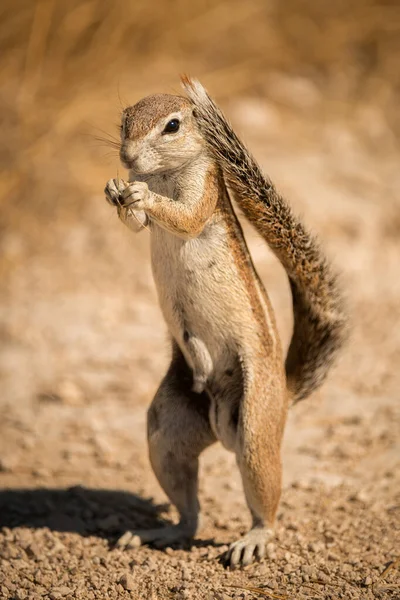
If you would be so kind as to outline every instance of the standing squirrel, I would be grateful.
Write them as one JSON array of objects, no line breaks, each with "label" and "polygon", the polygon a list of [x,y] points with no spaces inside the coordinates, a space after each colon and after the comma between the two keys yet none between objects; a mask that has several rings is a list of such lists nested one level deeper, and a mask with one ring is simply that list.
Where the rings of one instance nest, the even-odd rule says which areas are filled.
[{"label": "standing squirrel", "polygon": [[[235,452],[253,525],[248,533],[230,546],[227,557],[230,567],[246,565],[263,556],[270,538],[281,492],[281,443],[289,404],[305,398],[321,384],[343,342],[346,321],[336,277],[315,240],[295,217],[289,206],[276,191],[200,83],[185,77],[181,80],[189,98],[164,94],[152,95],[125,109],[122,114],[120,159],[129,172],[129,182],[113,179],[108,182],[105,191],[107,200],[117,208],[120,219],[134,232],[150,228],[152,268],[162,312],[168,327],[172,345],[172,361],[148,411],[148,437],[150,461],[161,486],[180,513],[179,524],[157,529],[124,533],[119,543],[126,547],[144,543],[166,546],[196,535],[199,519],[198,484],[198,459],[203,450],[219,439],[227,450]],[[293,298],[294,329],[287,357],[284,361],[272,306],[253,264],[239,223],[232,206],[231,194],[242,211],[278,257],[288,274]]]}]

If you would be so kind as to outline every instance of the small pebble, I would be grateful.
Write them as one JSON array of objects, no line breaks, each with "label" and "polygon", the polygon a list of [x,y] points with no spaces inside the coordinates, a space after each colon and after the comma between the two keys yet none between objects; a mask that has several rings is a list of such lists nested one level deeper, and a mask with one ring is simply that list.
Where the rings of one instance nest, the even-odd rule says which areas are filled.
[{"label": "small pebble", "polygon": [[14,471],[17,464],[17,458],[16,456],[8,455],[9,456],[4,456],[0,457],[0,472],[10,472],[10,473]]},{"label": "small pebble", "polygon": [[285,565],[283,569],[283,573],[285,574],[289,574],[293,570],[293,566],[289,563]]},{"label": "small pebble", "polygon": [[327,556],[328,560],[332,561],[336,561],[339,562],[341,560],[339,556],[333,552],[331,551],[330,551]]},{"label": "small pebble", "polygon": [[85,399],[84,394],[80,388],[73,382],[68,380],[63,380],[59,385],[56,391],[56,396],[65,404],[72,406],[79,406],[85,403]]},{"label": "small pebble", "polygon": [[119,584],[122,585],[123,588],[128,591],[133,591],[136,587],[134,578],[131,574],[127,573],[123,574],[119,580]]},{"label": "small pebble", "polygon": [[54,588],[53,592],[60,594],[63,598],[63,596],[67,596],[68,594],[73,593],[73,589],[70,588],[66,586],[60,586],[56,588]]},{"label": "small pebble", "polygon": [[51,471],[48,469],[44,467],[37,467],[32,470],[32,475],[35,477],[42,478],[46,478],[50,476],[51,475]]}]

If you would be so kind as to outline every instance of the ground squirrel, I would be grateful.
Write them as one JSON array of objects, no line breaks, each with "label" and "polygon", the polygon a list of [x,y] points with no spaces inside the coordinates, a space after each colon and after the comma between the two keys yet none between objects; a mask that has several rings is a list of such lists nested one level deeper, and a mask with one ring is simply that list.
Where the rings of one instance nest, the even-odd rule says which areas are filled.
[{"label": "ground squirrel", "polygon": [[[231,566],[245,565],[263,556],[270,536],[281,492],[281,442],[289,403],[305,398],[322,382],[344,338],[345,317],[335,275],[316,243],[266,177],[199,82],[183,77],[183,84],[188,97],[163,94],[148,96],[122,112],[120,158],[129,173],[129,182],[110,180],[105,189],[107,200],[117,208],[120,218],[132,231],[139,232],[146,226],[150,229],[152,267],[161,307],[172,341],[172,361],[148,411],[148,437],[150,461],[161,486],[180,513],[180,524],[154,530],[127,532],[119,543],[126,546],[147,542],[163,546],[194,536],[198,528],[198,460],[201,452],[217,440],[236,455],[253,524],[249,533],[231,545],[226,559]],[[241,228],[232,206],[230,195],[275,253],[287,271],[293,296],[294,330],[287,357],[284,361],[271,304],[252,262]]]}]

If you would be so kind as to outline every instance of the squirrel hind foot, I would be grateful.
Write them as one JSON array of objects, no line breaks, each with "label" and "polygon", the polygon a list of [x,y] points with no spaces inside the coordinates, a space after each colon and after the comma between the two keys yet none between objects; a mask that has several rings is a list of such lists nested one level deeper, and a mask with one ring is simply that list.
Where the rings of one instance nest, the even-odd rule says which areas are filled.
[{"label": "squirrel hind foot", "polygon": [[116,541],[116,546],[122,549],[137,548],[145,544],[150,544],[155,547],[160,549],[173,544],[182,544],[193,538],[196,532],[197,526],[197,522],[191,523],[182,523],[148,530],[127,531]]},{"label": "squirrel hind foot", "polygon": [[246,566],[250,564],[255,560],[260,560],[265,557],[267,544],[270,540],[273,534],[272,530],[266,527],[255,527],[240,539],[232,543],[227,553],[225,561],[226,565],[233,569]]}]

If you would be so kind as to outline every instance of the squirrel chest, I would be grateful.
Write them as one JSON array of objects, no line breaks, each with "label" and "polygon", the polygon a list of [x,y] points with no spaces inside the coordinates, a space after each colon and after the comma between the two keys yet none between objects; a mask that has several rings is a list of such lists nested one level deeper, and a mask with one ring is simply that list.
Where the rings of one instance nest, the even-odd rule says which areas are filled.
[{"label": "squirrel chest", "polygon": [[186,240],[168,232],[152,222],[151,249],[152,267],[163,315],[174,336],[179,332],[178,340],[186,331],[213,340],[226,336],[228,325],[232,315],[231,307],[232,295],[227,283],[238,279],[234,263],[231,257],[224,230],[224,223],[210,221],[201,234],[193,239]]}]

